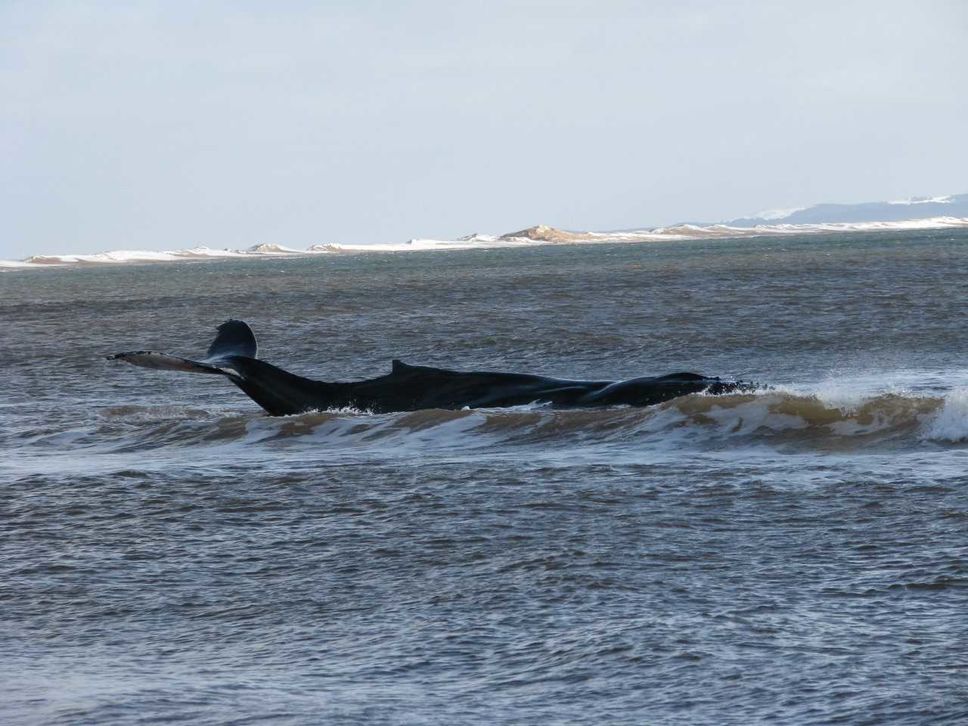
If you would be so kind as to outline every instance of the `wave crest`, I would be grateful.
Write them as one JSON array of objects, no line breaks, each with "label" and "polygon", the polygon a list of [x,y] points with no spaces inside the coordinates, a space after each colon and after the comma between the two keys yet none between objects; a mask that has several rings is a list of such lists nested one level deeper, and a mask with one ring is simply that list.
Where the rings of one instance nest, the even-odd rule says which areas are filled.
[{"label": "wave crest", "polygon": [[651,408],[555,409],[539,406],[500,409],[428,410],[391,414],[372,414],[354,411],[318,412],[274,419],[258,415],[223,415],[194,408],[122,406],[102,410],[98,430],[90,439],[114,441],[115,451],[172,446],[201,446],[231,442],[265,446],[325,446],[327,450],[400,447],[420,449],[449,448],[492,450],[497,446],[573,447],[577,445],[727,448],[739,445],[768,445],[783,450],[856,450],[886,444],[897,448],[968,442],[968,391],[955,391],[944,397],[916,396],[891,393],[869,397],[850,404],[829,402],[816,395],[779,391],[770,391],[719,396],[689,395]]}]

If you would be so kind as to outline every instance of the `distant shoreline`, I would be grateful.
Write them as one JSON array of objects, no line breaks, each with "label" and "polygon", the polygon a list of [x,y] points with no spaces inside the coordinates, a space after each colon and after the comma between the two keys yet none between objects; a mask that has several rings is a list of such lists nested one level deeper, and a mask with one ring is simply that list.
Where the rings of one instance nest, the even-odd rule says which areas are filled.
[{"label": "distant shoreline", "polygon": [[700,225],[686,224],[650,229],[615,232],[576,232],[540,225],[498,236],[475,234],[455,240],[415,239],[402,243],[355,244],[351,245],[335,244],[313,245],[304,251],[275,244],[259,244],[246,249],[214,249],[202,247],[171,251],[121,250],[89,254],[35,255],[22,260],[10,261],[0,260],[0,271],[35,269],[61,269],[75,267],[108,267],[120,265],[174,262],[203,262],[234,259],[279,259],[302,258],[327,255],[391,253],[427,251],[460,251],[480,249],[500,249],[556,245],[634,243],[800,235],[850,234],[878,232],[895,232],[968,228],[968,217],[934,217],[922,219],[882,222],[845,222],[810,224],[765,224],[743,227],[722,224]]}]

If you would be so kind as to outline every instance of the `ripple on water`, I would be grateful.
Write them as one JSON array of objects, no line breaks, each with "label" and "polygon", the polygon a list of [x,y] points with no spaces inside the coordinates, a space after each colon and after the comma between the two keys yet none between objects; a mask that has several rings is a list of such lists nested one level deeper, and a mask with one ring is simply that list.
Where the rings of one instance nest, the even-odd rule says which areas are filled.
[{"label": "ripple on water", "polygon": [[[245,719],[300,723],[833,723],[956,723],[963,719],[968,489],[962,396],[967,330],[950,297],[968,272],[965,242],[920,234],[900,240],[823,238],[527,250],[193,266],[81,270],[0,276],[7,401],[0,403],[0,613],[0,670],[3,723],[120,723],[174,719],[203,724]],[[270,360],[320,378],[380,375],[389,357],[442,366],[527,370],[552,375],[617,378],[689,368],[782,384],[750,395],[687,397],[652,408],[562,412],[544,407],[374,415],[345,409],[270,420],[226,382],[107,367],[104,354],[144,344],[188,353],[204,350],[212,326],[228,314],[250,319]]]}]

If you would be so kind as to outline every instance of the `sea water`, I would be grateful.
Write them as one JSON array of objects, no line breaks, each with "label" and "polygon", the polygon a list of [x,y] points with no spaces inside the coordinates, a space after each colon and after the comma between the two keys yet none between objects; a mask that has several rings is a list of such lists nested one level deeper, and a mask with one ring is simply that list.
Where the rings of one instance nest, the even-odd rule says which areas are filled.
[{"label": "sea water", "polygon": [[[0,274],[0,717],[3,723],[549,723],[948,723],[968,718],[968,337],[966,325],[968,230],[318,256],[5,271]],[[105,360],[110,353],[138,348],[198,356],[227,317],[251,323],[264,359],[312,379],[348,380],[385,374],[392,359],[456,369],[521,371],[561,377],[613,379],[686,370],[765,384],[760,391],[727,396],[689,396],[646,409],[557,410],[545,407],[382,414],[342,410],[271,419],[225,379],[144,370]]]}]

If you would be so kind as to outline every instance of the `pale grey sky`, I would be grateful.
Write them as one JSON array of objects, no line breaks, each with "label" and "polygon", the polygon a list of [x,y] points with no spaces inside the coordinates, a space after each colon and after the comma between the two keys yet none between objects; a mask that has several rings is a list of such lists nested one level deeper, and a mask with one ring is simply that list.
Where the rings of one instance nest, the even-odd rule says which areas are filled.
[{"label": "pale grey sky", "polygon": [[604,0],[236,2],[1,2],[0,10],[0,259],[34,254],[279,243],[301,248],[311,243],[400,241],[412,237],[450,238],[476,231],[500,233],[539,223],[574,229],[609,229],[733,217],[767,208],[968,192],[968,3],[963,0],[653,1]]}]

